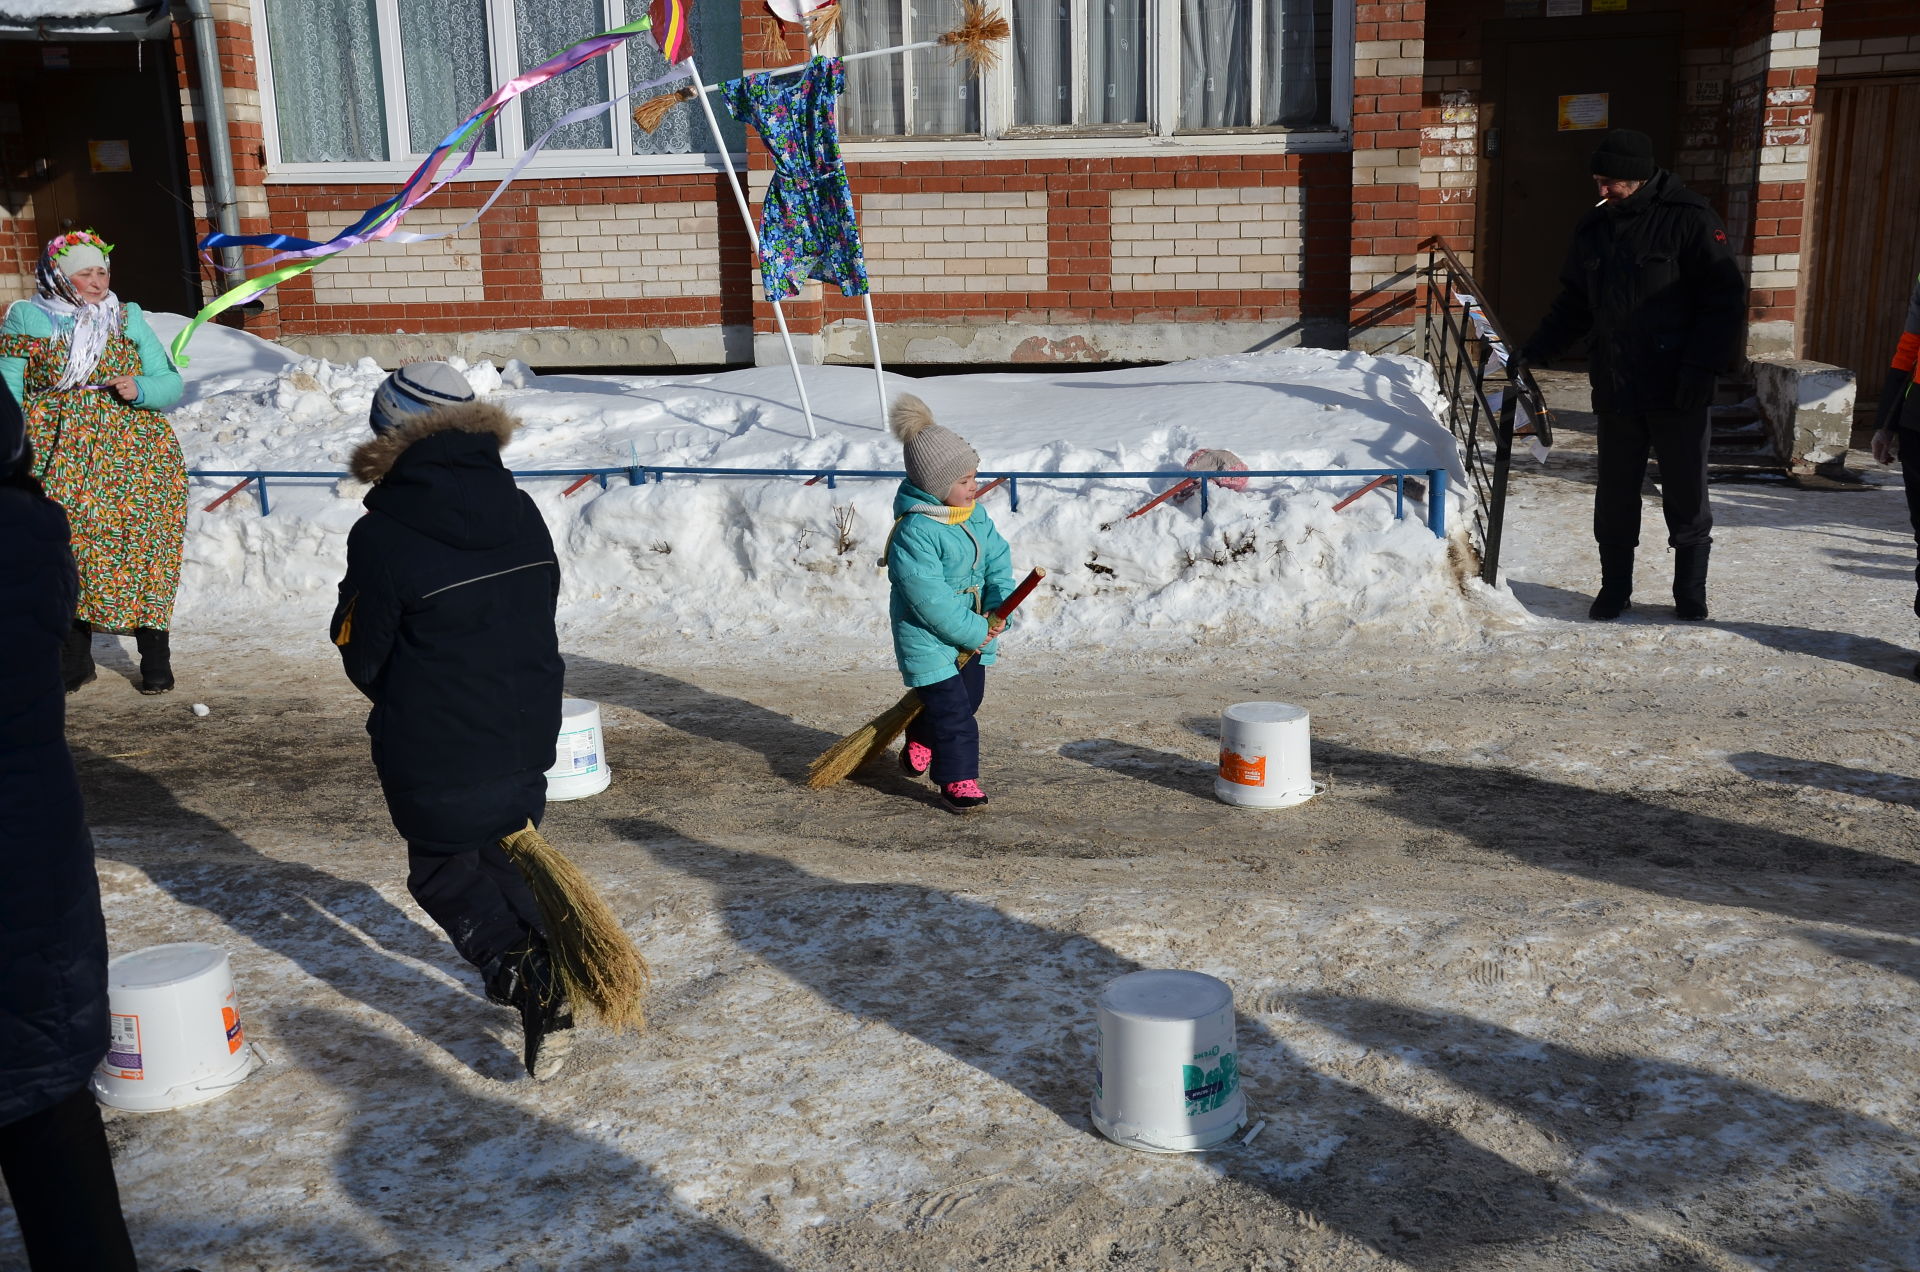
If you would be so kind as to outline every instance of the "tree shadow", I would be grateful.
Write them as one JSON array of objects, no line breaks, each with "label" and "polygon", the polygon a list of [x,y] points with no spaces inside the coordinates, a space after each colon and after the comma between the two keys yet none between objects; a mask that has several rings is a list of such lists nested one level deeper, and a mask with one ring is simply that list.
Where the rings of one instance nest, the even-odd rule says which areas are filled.
[{"label": "tree shadow", "polygon": [[[664,674],[570,653],[565,656],[569,693],[637,711],[683,732],[760,754],[774,775],[793,784],[805,784],[810,763],[841,737],[836,734],[807,725],[751,701],[718,693]],[[878,759],[847,780],[891,794],[924,793],[924,788],[907,781]],[[891,705],[891,698],[884,703],[876,696],[875,707]]]},{"label": "tree shadow", "polygon": [[[1549,1136],[1557,1153],[1579,1159],[1580,1188],[1610,1207],[1662,1218],[1678,1210],[1687,1228],[1710,1231],[1716,1245],[1739,1256],[1773,1259],[1798,1270],[1920,1267],[1920,1209],[1912,1201],[1914,1140],[1885,1122],[1698,1069],[1647,1057],[1588,1052],[1527,1037],[1483,1020],[1361,997],[1312,992],[1286,996],[1286,1010],[1372,1051],[1387,1053],[1499,1106]],[[1806,1199],[1823,1196],[1822,1213],[1801,1214]],[[1857,1191],[1833,1198],[1835,1180],[1853,1182]],[[1756,1213],[1789,1224],[1756,1225]]]},{"label": "tree shadow", "polygon": [[308,1036],[325,1042],[326,1059],[312,1070],[353,1102],[345,1126],[335,1138],[334,1173],[340,1189],[405,1255],[387,1266],[458,1269],[512,1265],[617,1272],[635,1268],[673,1272],[779,1272],[780,1265],[743,1239],[679,1205],[648,1165],[523,1107],[442,1075],[389,1035],[344,1015],[322,1012]]},{"label": "tree shadow", "polygon": [[[1883,673],[1911,682],[1917,655],[1913,649],[1873,637],[1828,630],[1766,623],[1713,619],[1705,626],[1738,634],[1758,644],[1787,653],[1804,654]],[[1509,579],[1510,590],[1525,608],[1538,616],[1562,619],[1584,619],[1592,596],[1533,582]],[[1671,616],[1669,603],[1664,598],[1655,600],[1648,614],[1637,606],[1613,622],[1618,626],[1644,625],[1649,620],[1664,625],[1681,622]]]},{"label": "tree shadow", "polygon": [[[182,806],[162,783],[142,772],[81,747],[72,748],[100,855],[136,867],[175,901],[205,911],[239,935],[283,957],[340,994],[388,1017],[442,1048],[480,1075],[503,1080],[520,1072],[520,1061],[488,1033],[483,1019],[501,1010],[485,1004],[477,975],[444,940],[411,919],[366,882],[339,878],[315,867],[266,856],[216,820]],[[425,964],[457,979],[470,993],[462,996],[415,964]]]},{"label": "tree shadow", "polygon": [[1841,793],[1920,807],[1920,781],[1896,775],[1812,760],[1778,756],[1762,752],[1744,752],[1728,756],[1728,763],[1752,780],[1790,785],[1819,787]]},{"label": "tree shadow", "polygon": [[[608,823],[612,831],[709,890],[732,941],[840,1010],[910,1035],[1020,1092],[1093,1151],[1124,1152],[1097,1137],[1088,1116],[1094,1037],[1091,1002],[1103,984],[1143,966],[1086,936],[1012,918],[992,906],[926,885],[840,882],[776,857],[693,840],[660,823],[636,819]],[[1257,1075],[1256,1114],[1281,1121],[1249,1149],[1231,1143],[1201,1159],[1223,1178],[1251,1187],[1415,1269],[1480,1269],[1502,1249],[1524,1241],[1570,1253],[1572,1267],[1642,1268],[1650,1237],[1606,1210],[1542,1184],[1540,1178],[1436,1123],[1400,1112],[1357,1086],[1316,1072],[1257,1021],[1242,1017],[1238,1025],[1243,1071]],[[1666,1267],[1693,1267],[1682,1246],[1652,1240]],[[1472,1180],[1482,1196],[1462,1205],[1461,1180]],[[1082,1004],[1073,1018],[1063,1018],[1062,1003]]]}]

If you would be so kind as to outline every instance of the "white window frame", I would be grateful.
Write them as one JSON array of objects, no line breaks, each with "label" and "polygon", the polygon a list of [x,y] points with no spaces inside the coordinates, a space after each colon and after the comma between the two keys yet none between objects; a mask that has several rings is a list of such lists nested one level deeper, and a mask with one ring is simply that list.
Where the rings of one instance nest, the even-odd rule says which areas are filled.
[{"label": "white window frame", "polygon": [[[1141,124],[1013,125],[1013,79],[1009,59],[1003,56],[996,67],[979,74],[982,128],[979,136],[847,138],[842,151],[848,162],[978,159],[996,154],[1013,157],[1128,157],[1155,150],[1202,154],[1272,150],[1297,153],[1343,152],[1351,148],[1354,42],[1357,0],[1333,0],[1330,126],[1318,130],[1251,127],[1189,132],[1178,128],[1181,0],[1146,0],[1155,43],[1147,64],[1148,121]],[[1074,73],[1074,118],[1086,116],[1086,0],[1072,4],[1074,49],[1078,50]],[[1264,51],[1257,24],[1249,67],[1257,92]],[[867,0],[871,3],[900,3],[904,0]]]},{"label": "white window frame", "polygon": [[[253,43],[261,103],[268,184],[398,184],[417,168],[426,155],[412,152],[406,105],[403,60],[398,40],[398,0],[374,0],[378,29],[389,154],[400,156],[386,161],[286,162],[281,157],[265,0],[250,0]],[[551,180],[582,177],[686,174],[725,170],[719,152],[650,156],[633,152],[629,101],[611,111],[612,147],[593,151],[542,151],[523,169],[523,178],[535,176]],[[461,180],[502,179],[520,155],[524,141],[520,101],[509,102],[494,122],[499,151],[480,151]],[[520,70],[510,0],[487,0],[491,84],[501,84]],[[648,0],[599,0],[608,27],[630,20],[620,14],[644,15]],[[622,48],[604,55],[613,95],[625,93],[629,87],[627,59]],[[745,168],[745,154],[734,152],[735,165]],[[644,32],[634,39],[653,38]]]}]

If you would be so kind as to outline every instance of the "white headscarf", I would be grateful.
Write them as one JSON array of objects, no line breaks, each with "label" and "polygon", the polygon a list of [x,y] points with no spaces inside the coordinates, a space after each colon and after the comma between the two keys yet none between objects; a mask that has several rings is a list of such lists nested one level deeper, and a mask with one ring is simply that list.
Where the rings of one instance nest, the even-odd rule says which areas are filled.
[{"label": "white headscarf", "polygon": [[68,338],[67,363],[53,390],[67,390],[89,384],[110,338],[121,331],[124,319],[121,303],[111,291],[99,303],[84,303],[68,275],[67,266],[76,270],[105,263],[104,244],[91,234],[84,238],[64,235],[49,242],[36,269],[36,295],[29,301],[53,320],[57,331],[69,318],[74,326]]}]

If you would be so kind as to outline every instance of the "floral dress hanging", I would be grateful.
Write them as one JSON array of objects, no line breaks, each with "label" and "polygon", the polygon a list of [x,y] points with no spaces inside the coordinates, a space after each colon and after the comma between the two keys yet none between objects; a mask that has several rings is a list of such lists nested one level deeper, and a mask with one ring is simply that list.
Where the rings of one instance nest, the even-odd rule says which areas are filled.
[{"label": "floral dress hanging", "polygon": [[866,295],[870,290],[851,191],[840,150],[834,114],[835,99],[844,90],[845,70],[840,58],[815,58],[798,74],[757,73],[724,83],[720,94],[734,118],[754,126],[772,156],[776,169],[764,200],[760,236],[761,273],[768,300],[776,302],[797,293],[809,278],[838,284],[846,297]]}]

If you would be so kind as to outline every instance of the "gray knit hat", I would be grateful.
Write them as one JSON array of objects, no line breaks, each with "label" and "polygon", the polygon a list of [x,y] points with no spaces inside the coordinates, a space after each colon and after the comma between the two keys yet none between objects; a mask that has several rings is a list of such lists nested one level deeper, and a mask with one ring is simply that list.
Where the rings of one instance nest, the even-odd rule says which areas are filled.
[{"label": "gray knit hat", "polygon": [[371,405],[369,423],[375,434],[383,433],[408,418],[474,400],[474,394],[465,377],[445,361],[431,361],[404,365],[386,378],[376,392]]},{"label": "gray knit hat", "polygon": [[930,408],[915,395],[902,395],[894,401],[890,414],[891,431],[903,444],[906,470],[909,482],[937,499],[943,499],[951,485],[978,469],[979,459],[974,449],[955,433],[936,423]]}]

